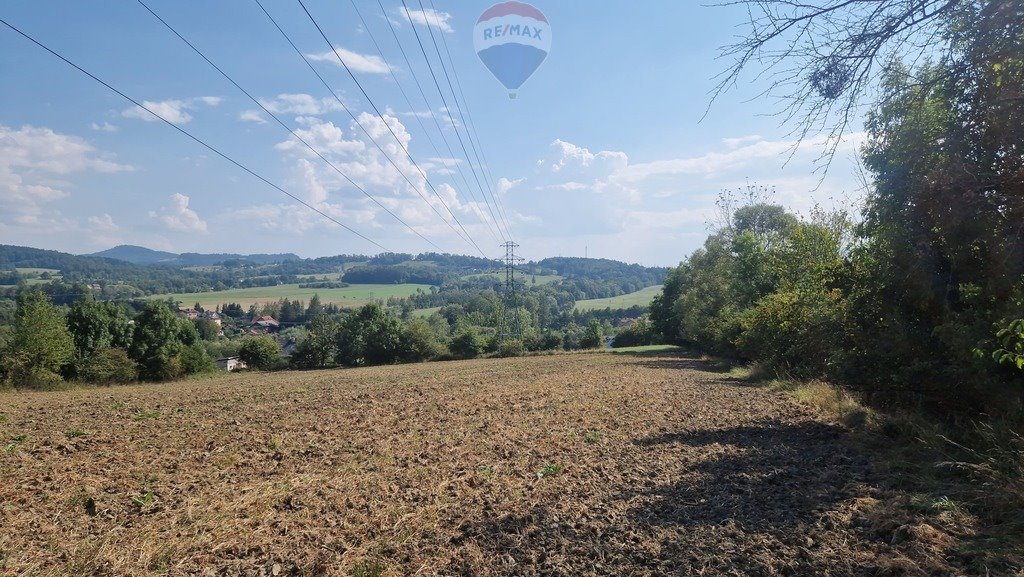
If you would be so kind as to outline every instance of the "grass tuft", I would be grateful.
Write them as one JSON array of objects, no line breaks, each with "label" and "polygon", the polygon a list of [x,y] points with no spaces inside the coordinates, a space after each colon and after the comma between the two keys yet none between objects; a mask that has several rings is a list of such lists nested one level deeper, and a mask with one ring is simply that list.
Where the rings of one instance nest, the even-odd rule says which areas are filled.
[{"label": "grass tuft", "polygon": [[565,468],[565,466],[561,464],[546,464],[541,470],[536,473],[538,479],[542,479],[547,477],[551,477],[559,474],[563,472]]},{"label": "grass tuft", "polygon": [[356,564],[350,571],[350,577],[381,577],[386,569],[385,564],[379,561],[367,561]]},{"label": "grass tuft", "polygon": [[29,437],[25,434],[21,434],[12,438],[10,442],[6,445],[4,450],[9,453],[13,452],[18,446],[25,442]]},{"label": "grass tuft", "polygon": [[133,416],[133,420],[139,421],[149,419],[155,419],[160,417],[160,411],[140,411]]}]

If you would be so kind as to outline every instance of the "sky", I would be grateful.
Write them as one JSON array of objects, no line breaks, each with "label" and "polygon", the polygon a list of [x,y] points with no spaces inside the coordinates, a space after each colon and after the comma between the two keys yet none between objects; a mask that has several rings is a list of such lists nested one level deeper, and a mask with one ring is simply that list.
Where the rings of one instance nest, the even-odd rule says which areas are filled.
[{"label": "sky", "polygon": [[[805,215],[816,202],[828,207],[861,194],[854,160],[858,133],[842,146],[825,177],[813,171],[822,146],[813,137],[794,149],[793,127],[781,125],[752,70],[736,88],[707,107],[715,78],[730,62],[717,58],[720,47],[743,33],[744,12],[734,7],[707,7],[696,1],[577,2],[534,0],[550,24],[548,56],[512,97],[474,51],[474,26],[493,1],[407,0],[409,15],[393,0],[303,0],[329,45],[297,0],[262,0],[264,6],[332,90],[326,88],[254,0],[146,0],[147,5],[258,101],[250,100],[137,2],[3,2],[0,17],[276,186],[279,190],[226,160],[5,27],[0,30],[0,242],[84,254],[126,243],[175,252],[295,253],[304,257],[359,253],[436,251],[494,257],[505,254],[499,244],[512,238],[527,259],[561,256],[603,257],[649,265],[674,265],[704,242],[719,193],[752,183],[776,187],[776,202]],[[259,105],[279,118],[294,134],[273,120]]]}]

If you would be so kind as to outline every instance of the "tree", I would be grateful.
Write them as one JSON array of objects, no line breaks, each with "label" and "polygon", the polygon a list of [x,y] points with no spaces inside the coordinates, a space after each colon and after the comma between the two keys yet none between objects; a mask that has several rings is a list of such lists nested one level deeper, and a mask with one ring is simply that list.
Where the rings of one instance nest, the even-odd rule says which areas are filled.
[{"label": "tree", "polygon": [[116,303],[98,301],[90,295],[75,303],[71,308],[67,317],[67,324],[74,341],[77,359],[89,358],[96,350],[114,347],[124,349],[130,346],[133,326],[124,307]]},{"label": "tree", "polygon": [[580,347],[586,349],[601,348],[604,344],[604,329],[600,321],[595,319],[589,323],[580,340]]},{"label": "tree", "polygon": [[261,370],[269,370],[280,366],[283,362],[280,346],[274,338],[269,336],[257,336],[244,339],[239,349],[239,357],[249,367]]},{"label": "tree", "polygon": [[317,292],[311,298],[305,312],[305,317],[308,319],[312,319],[323,313],[323,305]]},{"label": "tree", "polygon": [[1019,0],[984,1],[980,0],[875,0],[871,1],[819,0],[796,2],[785,0],[721,0],[720,5],[744,4],[748,9],[747,36],[734,44],[723,47],[722,54],[733,62],[722,74],[712,96],[713,101],[739,83],[743,73],[748,67],[765,63],[766,69],[755,72],[769,81],[765,94],[785,103],[779,113],[787,120],[796,119],[792,132],[801,138],[826,133],[829,137],[823,153],[830,160],[849,124],[856,120],[858,107],[890,70],[893,62],[919,62],[929,58],[939,61],[952,78],[963,76],[969,66],[969,55],[991,42],[992,30],[1005,37],[1008,28],[1019,27],[1024,20],[1024,4]]},{"label": "tree", "polygon": [[187,319],[179,319],[166,303],[150,301],[135,319],[135,330],[128,355],[139,365],[139,376],[144,380],[165,380],[210,369],[211,361],[200,341],[195,325]]},{"label": "tree", "polygon": [[317,369],[327,367],[334,360],[337,350],[336,342],[337,324],[332,318],[325,315],[319,315],[310,321],[307,335],[298,341],[295,351],[291,358],[292,365],[298,368],[307,369]]},{"label": "tree", "polygon": [[198,334],[201,340],[208,341],[215,341],[220,333],[220,327],[212,320],[204,318],[200,318],[193,321]]},{"label": "tree", "polygon": [[124,384],[133,382],[139,377],[136,365],[128,355],[127,350],[120,348],[99,348],[82,361],[77,370],[77,377],[85,382],[101,384]]},{"label": "tree", "polygon": [[387,364],[397,362],[401,355],[402,326],[399,320],[377,304],[367,304],[341,322],[336,339],[336,359],[338,363],[350,366]]},{"label": "tree", "polygon": [[402,361],[417,362],[429,360],[439,357],[447,351],[428,322],[422,319],[412,319],[403,328],[401,339]]},{"label": "tree", "polygon": [[16,386],[26,385],[30,386],[47,384],[60,381],[59,371],[72,359],[74,352],[74,342],[62,316],[45,294],[37,290],[28,290],[21,293],[17,299],[14,332],[4,354],[4,371],[9,379]]},{"label": "tree", "polygon": [[457,331],[451,342],[449,347],[452,353],[458,357],[465,359],[474,358],[483,353],[486,349],[486,341],[477,328],[473,326],[465,326]]}]

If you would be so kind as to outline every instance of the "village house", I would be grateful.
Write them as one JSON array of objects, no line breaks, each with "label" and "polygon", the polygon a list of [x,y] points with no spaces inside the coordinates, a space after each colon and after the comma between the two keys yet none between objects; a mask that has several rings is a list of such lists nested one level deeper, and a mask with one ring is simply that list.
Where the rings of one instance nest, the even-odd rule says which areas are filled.
[{"label": "village house", "polygon": [[234,357],[226,357],[215,360],[217,365],[220,369],[230,372],[241,370],[247,368],[246,363],[236,356]]},{"label": "village house", "polygon": [[271,316],[267,315],[265,315],[254,318],[250,324],[249,331],[253,334],[265,334],[278,332],[280,328],[279,322]]}]

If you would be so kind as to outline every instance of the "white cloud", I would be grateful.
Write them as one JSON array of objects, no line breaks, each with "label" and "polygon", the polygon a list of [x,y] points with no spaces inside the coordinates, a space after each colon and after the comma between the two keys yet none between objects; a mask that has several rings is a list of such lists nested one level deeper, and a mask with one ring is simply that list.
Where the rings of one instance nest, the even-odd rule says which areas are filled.
[{"label": "white cloud", "polygon": [[0,223],[7,221],[27,225],[32,224],[32,219],[42,214],[46,205],[68,196],[67,189],[70,185],[59,177],[80,172],[111,173],[133,170],[131,166],[121,164],[97,154],[94,148],[87,142],[79,137],[57,133],[48,128],[25,126],[16,130],[0,124],[0,207]]},{"label": "white cloud", "polygon": [[87,235],[90,243],[94,246],[108,247],[123,243],[123,238],[121,234],[121,227],[117,225],[109,214],[105,213],[101,215],[89,216],[84,227],[84,231]]},{"label": "white cloud", "polygon": [[[706,226],[715,211],[714,201],[719,190],[739,188],[749,181],[777,187],[776,201],[795,212],[805,212],[816,203],[830,206],[856,193],[859,185],[852,170],[846,172],[836,164],[823,181],[814,171],[824,138],[815,138],[802,143],[784,139],[770,140],[755,135],[725,140],[709,150],[683,157],[634,162],[622,151],[593,151],[565,140],[552,141],[547,154],[536,162],[533,173],[517,179],[500,178],[498,186],[507,214],[526,217],[516,227],[528,253],[531,249],[540,254],[582,254],[586,245],[590,255],[632,260],[643,254],[646,263],[674,263],[699,245],[707,235]],[[841,144],[841,152],[853,152],[863,135],[853,133]]]},{"label": "white cloud", "polygon": [[176,193],[170,196],[171,206],[162,208],[158,211],[150,213],[150,217],[159,221],[164,227],[175,232],[194,233],[205,233],[209,230],[207,223],[200,218],[197,212],[190,207],[190,198],[180,193]]},{"label": "white cloud", "polygon": [[758,135],[750,135],[746,136],[727,138],[722,138],[722,143],[729,148],[734,148],[741,145],[762,140],[762,137]]},{"label": "white cloud", "polygon": [[[339,101],[332,97],[318,99],[308,94],[300,93],[290,94],[286,93],[279,95],[272,99],[259,99],[260,104],[274,114],[291,114],[307,116],[315,116],[324,114],[328,112],[344,110],[344,108]],[[258,111],[248,111],[258,114]]]},{"label": "white cloud", "polygon": [[90,125],[91,130],[112,133],[116,132],[120,129],[116,126],[108,122],[104,122],[101,124],[95,123],[97,122],[92,122]]},{"label": "white cloud", "polygon": [[[219,97],[204,96],[188,99],[174,99],[158,101],[143,101],[142,105],[172,124],[185,124],[192,120],[192,116],[186,111],[197,109],[200,105],[211,106],[217,106],[224,100]],[[160,120],[142,107],[135,106],[122,111],[122,116],[128,118],[134,118],[146,121],[156,121]]]},{"label": "white cloud", "polygon": [[398,17],[397,21],[393,19],[393,22],[400,25],[410,21],[416,25],[427,26],[432,26],[446,33],[450,33],[455,32],[450,23],[452,16],[450,13],[438,11],[433,9],[417,10],[409,10],[407,15],[404,8],[396,8],[394,12]]},{"label": "white cloud", "polygon": [[513,179],[509,179],[504,177],[500,177],[498,181],[498,194],[503,195],[513,188],[517,185],[525,181],[525,178]]},{"label": "white cloud", "polygon": [[307,129],[299,128],[294,131],[295,136],[291,136],[288,140],[275,145],[276,149],[283,151],[292,151],[304,156],[316,157],[316,154],[299,141],[296,136],[300,138],[322,155],[332,154],[342,154],[363,149],[365,145],[361,140],[346,140],[341,128],[337,127],[334,123],[329,121],[309,124]]},{"label": "white cloud", "polygon": [[334,50],[321,53],[309,54],[305,55],[310,59],[316,61],[326,61],[334,64],[340,67],[342,64],[338,58],[339,54],[344,63],[354,72],[377,74],[387,74],[390,70],[389,66],[383,59],[378,56],[360,54],[341,47],[336,46]]},{"label": "white cloud", "polygon": [[251,122],[255,122],[260,124],[264,124],[268,122],[263,116],[262,112],[258,110],[244,110],[239,115],[239,120],[244,121]]}]

